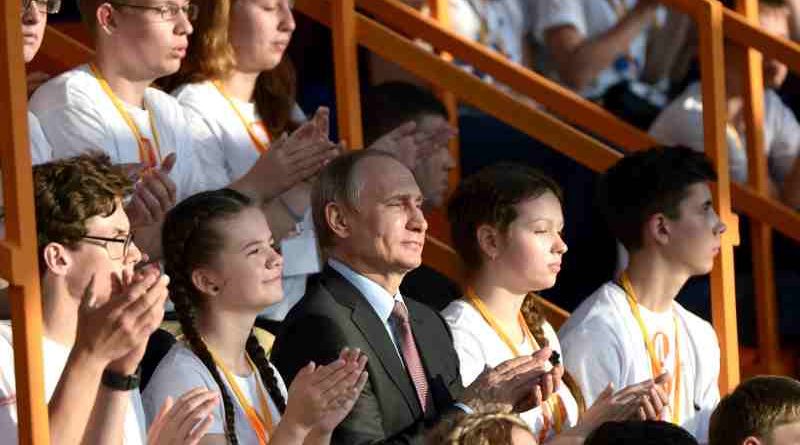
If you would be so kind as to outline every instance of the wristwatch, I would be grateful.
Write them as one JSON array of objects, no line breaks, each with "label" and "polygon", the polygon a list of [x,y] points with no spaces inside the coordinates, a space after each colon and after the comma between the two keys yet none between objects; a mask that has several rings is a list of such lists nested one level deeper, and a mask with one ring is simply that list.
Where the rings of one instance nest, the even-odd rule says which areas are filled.
[{"label": "wristwatch", "polygon": [[128,391],[136,389],[140,386],[140,380],[141,368],[138,368],[133,374],[127,375],[121,374],[107,369],[103,372],[101,381],[103,385],[110,389],[117,391]]}]

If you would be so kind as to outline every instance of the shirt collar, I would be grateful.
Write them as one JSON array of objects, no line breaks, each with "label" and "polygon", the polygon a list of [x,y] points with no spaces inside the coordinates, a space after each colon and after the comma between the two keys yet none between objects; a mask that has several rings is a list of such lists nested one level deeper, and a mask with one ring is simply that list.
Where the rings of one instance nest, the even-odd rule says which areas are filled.
[{"label": "shirt collar", "polygon": [[349,282],[358,289],[382,321],[388,321],[394,308],[395,301],[404,301],[399,291],[393,296],[381,286],[368,278],[356,272],[344,263],[333,258],[329,258],[328,263],[332,268],[338,272]]}]

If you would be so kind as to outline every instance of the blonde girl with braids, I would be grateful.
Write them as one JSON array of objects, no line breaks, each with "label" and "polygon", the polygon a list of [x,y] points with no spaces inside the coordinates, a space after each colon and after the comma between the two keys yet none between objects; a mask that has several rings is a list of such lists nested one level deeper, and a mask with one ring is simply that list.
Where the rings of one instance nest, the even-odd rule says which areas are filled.
[{"label": "blonde girl with braids", "polygon": [[[555,331],[537,308],[532,293],[552,287],[555,283],[567,247],[561,235],[564,225],[560,189],[551,179],[528,167],[515,164],[499,164],[484,169],[461,184],[452,197],[448,209],[454,246],[460,253],[468,274],[468,284],[463,298],[455,301],[443,310],[443,314],[452,331],[464,384],[469,384],[487,367],[493,367],[509,358],[536,353],[550,355],[550,361],[545,364],[538,384],[532,390],[534,408],[521,414],[521,418],[528,424],[540,443],[545,443],[576,426],[585,409],[581,393],[574,381],[566,374],[560,361],[561,350]],[[613,395],[608,387],[601,401],[589,410],[581,427],[573,430],[570,434],[584,434],[604,421],[635,414],[644,396],[650,394],[661,402],[663,394],[657,394],[652,382],[644,382]]]},{"label": "blonde girl with braids", "polygon": [[252,331],[257,314],[282,298],[281,281],[282,258],[274,249],[274,241],[263,212],[246,197],[235,191],[224,189],[194,195],[173,208],[166,217],[163,238],[165,269],[172,278],[169,289],[184,335],[159,364],[144,394],[144,406],[150,417],[163,399],[191,387],[205,387],[220,393],[221,404],[214,413],[214,422],[200,444],[288,445],[305,443],[327,444],[332,431],[349,412],[359,395],[367,378],[365,370],[366,358],[357,351],[344,350],[339,359],[326,366],[318,366],[312,362],[301,370],[288,392],[280,375],[270,363]]}]

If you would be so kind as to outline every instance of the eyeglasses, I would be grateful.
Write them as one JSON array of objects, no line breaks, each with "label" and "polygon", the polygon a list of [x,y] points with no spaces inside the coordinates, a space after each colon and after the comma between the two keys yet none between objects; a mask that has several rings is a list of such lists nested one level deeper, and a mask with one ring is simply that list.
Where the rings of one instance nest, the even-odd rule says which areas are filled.
[{"label": "eyeglasses", "polygon": [[147,6],[114,1],[108,2],[115,6],[127,7],[136,9],[149,10],[158,12],[164,21],[171,21],[177,18],[180,13],[183,12],[189,21],[194,21],[197,19],[199,12],[199,6],[195,4],[191,3],[182,6],[172,3],[168,3],[157,6]]},{"label": "eyeglasses", "polygon": [[61,0],[22,0],[22,8],[21,12],[23,15],[28,12],[31,7],[34,6],[38,12],[51,14],[55,14],[59,12],[61,7]]},{"label": "eyeglasses", "polygon": [[130,232],[125,238],[111,238],[95,236],[85,236],[81,238],[91,243],[105,248],[111,260],[118,260],[127,258],[130,252],[130,247],[133,243],[133,236]]}]

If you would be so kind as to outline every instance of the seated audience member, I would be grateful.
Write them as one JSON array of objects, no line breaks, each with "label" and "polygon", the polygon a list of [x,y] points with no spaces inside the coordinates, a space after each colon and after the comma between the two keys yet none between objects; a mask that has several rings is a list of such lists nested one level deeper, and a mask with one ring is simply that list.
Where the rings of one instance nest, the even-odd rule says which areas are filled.
[{"label": "seated audience member", "polygon": [[[412,120],[422,131],[447,126],[447,110],[433,94],[415,85],[401,82],[388,82],[370,88],[364,96],[363,105],[365,111],[363,115],[365,144],[370,144],[388,131]],[[425,156],[419,157],[411,169],[423,196],[423,210],[426,214],[444,204],[448,192],[450,171],[457,166],[444,139],[437,141],[433,140],[419,148]],[[427,304],[437,310],[441,310],[451,301],[461,295],[458,285],[428,266],[424,264],[405,275],[401,286],[401,293]]]},{"label": "seated audience member", "polygon": [[[785,105],[775,90],[783,84],[788,72],[786,65],[776,59],[765,59],[763,67],[765,88],[764,95],[764,148],[768,163],[771,190],[774,197],[789,201],[792,194],[800,193],[796,190],[789,190],[785,181],[798,155],[800,148],[800,126],[791,109]],[[744,74],[745,54],[741,46],[730,43],[725,46],[727,114],[726,143],[728,147],[730,171],[733,181],[746,182],[748,178],[748,162],[744,113],[744,89],[747,83]],[[650,134],[662,144],[687,146],[699,151],[704,151],[703,107],[701,85],[695,81],[661,113],[650,128]],[[759,16],[761,27],[764,31],[785,38],[789,38],[789,24],[786,0],[760,0],[759,5]]]},{"label": "seated audience member", "polygon": [[651,122],[664,100],[651,85],[639,82],[645,66],[649,29],[657,22],[658,0],[539,0],[536,4],[536,22],[533,35],[546,51],[546,70],[559,81],[585,97],[615,107],[622,97],[638,97],[643,105],[632,113],[623,117],[635,119],[639,125],[646,116],[647,123]]},{"label": "seated audience member", "polygon": [[[265,202],[316,172],[337,151],[327,138],[327,114],[321,113],[261,157],[244,176],[230,183],[219,148],[209,143],[210,136],[201,137],[191,131],[193,119],[174,98],[150,86],[154,79],[176,73],[187,49],[189,35],[193,32],[191,20],[197,17],[198,5],[189,2],[173,3],[150,2],[146,5],[96,0],[81,0],[79,6],[94,38],[96,54],[92,62],[69,71],[41,86],[31,99],[31,109],[39,119],[48,140],[59,140],[60,144],[53,154],[58,158],[78,154],[92,147],[107,152],[115,163],[134,163],[144,166],[149,174],[138,184],[151,190],[147,203],[149,227],[141,229],[140,241],[147,242],[145,250],[153,260],[160,256],[158,231],[163,214],[174,202],[199,191],[229,186],[258,200]],[[171,152],[175,154],[174,168],[168,167]]]},{"label": "seated audience member", "polygon": [[559,332],[566,370],[577,379],[588,404],[611,382],[617,388],[668,372],[672,379],[665,384],[668,400],[662,418],[685,428],[702,442],[706,441],[709,417],[719,398],[718,381],[720,353],[716,335],[711,325],[683,308],[674,298],[690,277],[710,273],[720,246],[720,238],[726,228],[713,209],[709,184],[716,176],[705,155],[684,147],[659,147],[627,156],[607,171],[601,181],[599,197],[611,230],[630,253],[629,264],[619,280],[606,283],[577,308]]},{"label": "seated audience member", "polygon": [[758,376],[741,383],[733,392],[722,399],[711,417],[709,436],[709,445],[787,445],[800,443],[800,382],[791,378],[779,376]]},{"label": "seated audience member", "polygon": [[[189,391],[172,405],[166,402],[147,439],[139,419],[143,417],[136,370],[143,355],[149,334],[157,328],[162,320],[169,279],[155,268],[133,270],[143,256],[131,239],[128,220],[122,208],[122,198],[130,189],[130,183],[122,170],[112,166],[107,157],[86,155],[34,167],[34,183],[42,292],[44,335],[42,339],[45,393],[48,403],[51,444],[102,444],[183,443],[196,444],[210,426],[211,410],[217,401],[215,394],[202,390]],[[0,435],[5,443],[16,443],[18,421],[11,326],[3,323],[0,327]]]},{"label": "seated audience member", "polygon": [[[627,398],[627,404],[615,406],[610,396],[596,402],[584,415],[585,407],[580,390],[559,361],[561,350],[556,333],[538,309],[533,292],[554,286],[567,247],[561,236],[564,224],[559,187],[549,178],[532,168],[516,164],[498,164],[486,168],[465,180],[456,191],[447,209],[455,249],[459,251],[466,268],[468,285],[464,298],[453,302],[442,312],[452,332],[454,346],[459,356],[462,381],[468,385],[487,367],[492,367],[510,358],[534,354],[554,354],[542,378],[542,404],[520,415],[542,444],[568,430],[571,435],[586,434],[607,420],[624,419],[636,415],[639,407],[653,408],[648,416],[656,418],[667,400],[665,393],[651,380],[630,387],[617,395]],[[570,430],[577,425],[580,417],[585,419],[575,431]]]},{"label": "seated audience member", "polygon": [[622,422],[608,422],[602,425],[585,440],[584,445],[697,445],[698,441],[688,432],[682,428],[671,423],[660,421],[624,421]]},{"label": "seated audience member", "polygon": [[266,306],[282,299],[281,282],[282,257],[274,250],[275,241],[261,208],[244,195],[228,189],[196,194],[180,203],[168,213],[164,223],[163,247],[166,271],[172,278],[169,289],[181,326],[182,338],[159,363],[144,393],[144,403],[148,418],[152,417],[165,398],[193,387],[203,387],[221,395],[222,404],[214,411],[214,420],[203,444],[280,444],[329,443],[331,431],[348,414],[365,383],[367,375],[363,371],[367,359],[356,351],[344,349],[336,360],[328,366],[316,366],[314,362],[304,364],[287,392],[282,379],[269,362],[253,331],[255,318]]},{"label": "seated audience member", "polygon": [[[48,14],[55,14],[60,10],[61,0],[22,0],[22,14],[21,18],[23,39],[23,57],[26,64],[31,62],[40,48],[44,37]],[[34,165],[46,162],[52,157],[52,150],[35,115],[29,111],[28,116],[29,134],[31,149],[32,161]],[[27,80],[29,96],[47,77],[41,73],[30,73]]]},{"label": "seated audience member", "polygon": [[420,265],[427,224],[421,209],[422,195],[409,169],[391,155],[375,150],[364,150],[340,156],[325,167],[312,191],[312,209],[321,247],[330,257],[320,276],[312,283],[303,299],[291,310],[273,347],[272,359],[287,381],[292,380],[310,359],[320,364],[335,359],[342,347],[357,347],[368,355],[369,379],[353,410],[334,432],[332,441],[337,444],[394,443],[422,443],[425,428],[449,410],[462,409],[469,411],[469,403],[476,399],[507,403],[524,412],[533,401],[534,382],[542,373],[543,358],[528,356],[505,362],[486,372],[465,390],[462,386],[458,370],[458,358],[452,346],[452,338],[442,318],[428,307],[401,295],[398,290],[404,274]]}]

